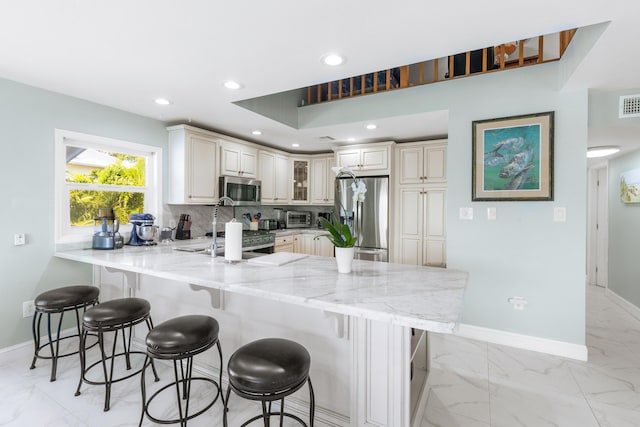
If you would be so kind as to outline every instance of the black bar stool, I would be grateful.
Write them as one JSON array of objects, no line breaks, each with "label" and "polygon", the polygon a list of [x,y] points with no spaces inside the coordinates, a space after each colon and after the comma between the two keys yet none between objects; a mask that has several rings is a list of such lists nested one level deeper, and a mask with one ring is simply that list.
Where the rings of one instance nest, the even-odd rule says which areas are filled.
[{"label": "black bar stool", "polygon": [[[132,327],[144,321],[150,331],[154,327],[150,315],[150,305],[148,301],[138,298],[125,298],[107,301],[89,309],[84,313],[80,347],[81,375],[75,396],[81,395],[80,389],[83,382],[93,385],[105,385],[105,402],[104,411],[108,411],[110,406],[111,384],[133,377],[143,371],[147,363],[147,359],[140,369],[127,375],[114,379],[114,362],[117,357],[125,356],[126,366],[127,371],[131,370],[130,354],[146,354],[140,351],[131,351]],[[86,367],[86,338],[89,333],[97,334],[101,355],[101,359]],[[93,381],[86,378],[87,373],[98,364],[102,364],[104,381]],[[104,333],[114,332],[112,350],[110,355],[105,354],[104,343]],[[119,330],[122,334],[123,353],[115,353]],[[153,360],[149,362],[152,366],[156,381],[159,381]],[[109,371],[107,373],[107,360],[111,360]],[[125,330],[129,328],[129,337],[127,341]]]},{"label": "black bar stool", "polygon": [[[30,369],[34,369],[37,359],[48,359],[52,360],[51,374],[50,381],[56,380],[58,358],[77,354],[78,351],[69,352],[64,354],[59,354],[59,342],[68,339],[81,336],[79,310],[98,304],[99,288],[88,285],[75,285],[50,290],[40,294],[34,299],[35,311],[32,326],[32,330],[34,342],[34,356]],[[61,338],[60,334],[64,313],[71,310],[75,310],[77,333]],[[40,346],[40,331],[41,319],[45,313],[47,317],[48,342]],[[51,326],[51,314],[60,314],[57,329],[56,338],[52,339]],[[51,356],[40,355],[40,351],[46,346],[50,347]]]},{"label": "black bar stool", "polygon": [[[146,401],[145,369],[143,369],[141,380],[141,387],[143,406],[139,425],[141,426],[145,415],[155,423],[164,424],[180,423],[181,426],[186,426],[188,421],[200,415],[213,406],[219,397],[223,399],[222,386],[222,379],[223,361],[220,343],[218,338],[219,330],[219,324],[214,318],[202,315],[189,315],[171,319],[153,328],[147,335],[146,340],[147,350],[146,367],[147,359],[154,359],[173,360],[175,380],[157,391]],[[192,376],[193,364],[193,357],[211,348],[214,344],[217,345],[220,362],[220,371],[219,382],[209,378]],[[164,391],[175,385],[179,414],[179,418],[170,420],[164,420],[156,418],[149,413],[149,406],[155,397]],[[189,401],[192,381],[203,381],[211,383],[216,387],[216,393],[212,401],[204,408],[193,414],[189,415]],[[182,400],[186,400],[185,407],[183,412]],[[180,377],[178,371],[178,361],[180,366]],[[186,368],[182,363],[186,358]]]},{"label": "black bar stool", "polygon": [[[314,425],[315,400],[313,389],[309,375],[310,363],[310,355],[303,346],[290,340],[275,338],[268,338],[252,342],[238,349],[230,358],[228,364],[228,371],[229,385],[226,395],[223,419],[224,426],[227,427],[227,413],[231,389],[242,398],[262,402],[262,414],[254,417],[245,422],[242,427],[262,418],[266,427],[270,424],[270,415],[279,415],[281,427],[285,416],[290,417],[306,427],[305,421],[295,415],[284,412],[284,398],[300,389],[304,384],[308,383],[310,398],[310,427]],[[280,412],[271,412],[271,403],[276,400],[280,400]]]}]

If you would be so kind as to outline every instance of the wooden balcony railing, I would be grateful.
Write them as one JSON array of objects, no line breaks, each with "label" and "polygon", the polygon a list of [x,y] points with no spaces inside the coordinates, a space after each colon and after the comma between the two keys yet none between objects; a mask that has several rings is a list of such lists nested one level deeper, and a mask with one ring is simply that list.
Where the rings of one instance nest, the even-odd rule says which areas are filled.
[{"label": "wooden balcony railing", "polygon": [[555,33],[471,51],[425,61],[315,85],[306,88],[306,97],[303,101],[303,105],[310,105],[370,94],[434,83],[442,81],[550,62],[559,60],[566,50],[577,29],[572,29]]}]

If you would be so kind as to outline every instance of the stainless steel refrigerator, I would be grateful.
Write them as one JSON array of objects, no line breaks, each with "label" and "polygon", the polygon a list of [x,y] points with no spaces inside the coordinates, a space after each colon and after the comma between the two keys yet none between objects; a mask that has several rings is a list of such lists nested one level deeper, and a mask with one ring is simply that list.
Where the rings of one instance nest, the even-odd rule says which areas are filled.
[{"label": "stainless steel refrigerator", "polygon": [[357,180],[362,180],[365,184],[367,189],[364,201],[356,214],[353,202],[353,191],[350,185],[355,181],[350,177],[343,177],[336,179],[335,204],[335,212],[339,215],[341,223],[348,223],[352,231],[357,233],[358,237],[355,252],[355,258],[358,259],[388,262],[389,222],[389,180],[387,175],[379,177],[358,177]]}]

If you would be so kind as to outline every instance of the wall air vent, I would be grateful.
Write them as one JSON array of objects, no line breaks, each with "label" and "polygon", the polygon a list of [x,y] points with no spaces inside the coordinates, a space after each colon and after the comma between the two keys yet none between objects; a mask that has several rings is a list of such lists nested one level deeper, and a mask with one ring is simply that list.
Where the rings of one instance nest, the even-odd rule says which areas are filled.
[{"label": "wall air vent", "polygon": [[640,95],[627,95],[625,96],[621,96],[619,100],[619,118],[627,118],[640,117]]}]

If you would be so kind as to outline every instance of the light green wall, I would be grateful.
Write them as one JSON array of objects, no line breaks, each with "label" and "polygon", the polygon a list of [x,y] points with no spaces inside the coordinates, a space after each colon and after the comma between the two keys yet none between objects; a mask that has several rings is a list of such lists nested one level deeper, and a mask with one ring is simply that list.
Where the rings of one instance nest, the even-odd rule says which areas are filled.
[{"label": "light green wall", "polygon": [[608,283],[609,289],[636,306],[640,308],[640,265],[637,260],[640,249],[640,204],[625,204],[620,201],[620,192],[619,187],[621,174],[627,171],[640,168],[640,149],[620,158],[612,159],[609,163],[609,223],[608,236],[609,240],[608,265]]},{"label": "light green wall", "polygon": [[[490,74],[342,101],[328,108],[321,104],[300,109],[300,127],[314,127],[336,122],[373,120],[383,117],[441,110],[449,110],[449,126],[447,164],[447,251],[448,267],[469,271],[470,279],[463,310],[462,323],[584,345],[585,324],[586,158],[588,110],[588,94],[586,90],[571,92],[559,92],[559,61],[549,64]],[[471,202],[471,142],[472,121],[555,110],[555,160],[554,202]],[[521,296],[529,301],[524,311],[515,311],[506,299],[513,296]],[[462,221],[457,218],[460,207],[474,207],[474,221]],[[564,224],[552,221],[554,207],[565,207],[568,219]],[[485,218],[488,206],[497,207],[497,221],[489,221]]]},{"label": "light green wall", "polygon": [[[3,202],[0,217],[0,295],[0,349],[31,340],[31,318],[22,319],[22,302],[33,299],[37,294],[52,288],[69,284],[91,283],[91,269],[85,265],[54,258],[54,129],[58,128],[166,148],[167,140],[164,123],[63,95],[42,90],[0,78],[0,140],[3,156],[0,169],[0,198]],[[27,234],[26,246],[13,246],[13,234],[19,232]]]},{"label": "light green wall", "polygon": [[[471,273],[461,321],[468,324],[584,345],[585,317],[586,151],[588,95],[586,91],[562,92],[558,90],[558,62],[548,64],[347,100],[327,106],[310,106],[300,109],[299,122],[301,128],[439,110],[449,110],[449,124],[447,220],[447,255],[449,267],[463,269]],[[0,250],[3,298],[0,304],[0,320],[6,326],[0,334],[0,348],[26,341],[30,336],[28,321],[21,319],[21,302],[32,298],[39,292],[62,284],[89,280],[89,269],[53,258],[53,129],[60,128],[165,147],[166,135],[163,123],[60,95],[0,80],[0,123],[4,152],[11,156],[0,173],[5,184],[0,191],[9,204],[0,221],[4,244]],[[471,203],[471,121],[539,112],[556,111],[554,202]],[[516,311],[506,302],[510,296],[523,296],[529,303],[524,311]],[[564,223],[553,223],[552,216],[554,206],[566,207],[568,220]],[[12,247],[14,232],[27,232],[30,244],[22,247]],[[459,221],[459,207],[474,207],[474,221]],[[497,207],[498,221],[486,221],[485,209],[489,206]],[[25,173],[23,163],[33,164],[33,172]]]}]

